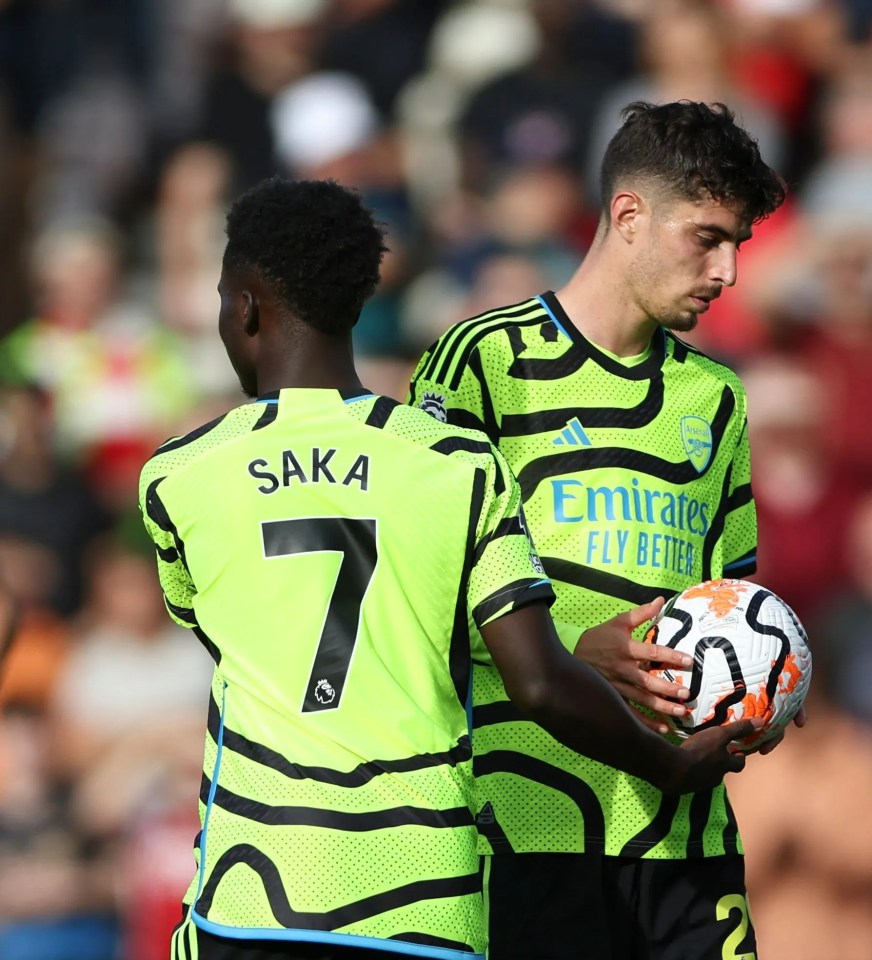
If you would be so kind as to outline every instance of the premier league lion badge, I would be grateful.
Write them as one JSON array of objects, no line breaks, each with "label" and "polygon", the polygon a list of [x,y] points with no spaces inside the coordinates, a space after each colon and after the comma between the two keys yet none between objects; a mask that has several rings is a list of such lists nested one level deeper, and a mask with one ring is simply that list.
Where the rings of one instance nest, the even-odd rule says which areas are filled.
[{"label": "premier league lion badge", "polygon": [[447,422],[447,412],[445,406],[445,397],[435,393],[425,392],[419,407],[441,422]]}]

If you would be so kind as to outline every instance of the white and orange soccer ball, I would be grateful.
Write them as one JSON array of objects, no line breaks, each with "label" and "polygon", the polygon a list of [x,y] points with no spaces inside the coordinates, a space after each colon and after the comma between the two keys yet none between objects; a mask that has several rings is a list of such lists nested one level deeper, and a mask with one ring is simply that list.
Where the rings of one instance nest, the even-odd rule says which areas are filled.
[{"label": "white and orange soccer ball", "polygon": [[740,579],[722,579],[704,582],[688,588],[667,603],[645,637],[646,642],[669,646],[692,655],[694,662],[690,670],[654,667],[651,671],[690,688],[686,717],[670,718],[674,731],[682,737],[708,727],[751,717],[762,717],[766,725],[739,747],[751,752],[779,734],[793,719],[804,702],[811,680],[812,658],[804,628],[793,610],[780,598],[762,586]]}]

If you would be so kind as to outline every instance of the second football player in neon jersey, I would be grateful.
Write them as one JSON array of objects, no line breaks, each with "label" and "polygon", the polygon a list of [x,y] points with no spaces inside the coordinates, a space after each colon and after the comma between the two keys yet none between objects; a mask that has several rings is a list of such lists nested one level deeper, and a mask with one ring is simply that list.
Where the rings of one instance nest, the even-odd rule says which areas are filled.
[{"label": "second football player in neon jersey", "polygon": [[[504,454],[518,479],[531,531],[558,597],[552,611],[565,644],[574,649],[584,625],[711,577],[751,575],[755,568],[756,524],[751,488],[744,390],[737,375],[681,341],[674,333],[691,330],[712,299],[736,281],[737,251],[756,221],[775,211],[785,197],[782,181],[761,159],[757,147],[724,106],[684,103],[630,106],[602,164],[603,209],[596,238],[579,269],[564,288],[463,321],[445,333],[418,363],[409,400],[450,423],[483,429]],[[514,711],[494,670],[481,665],[474,675],[474,745],[481,837],[489,875],[491,960],[596,958],[600,960],[720,960],[729,934],[748,957],[755,945],[744,896],[742,848],[724,787],[679,798],[666,798],[649,784],[574,754]],[[577,649],[628,698],[658,711],[676,711],[672,693],[641,669],[651,650],[634,643],[615,648],[586,635]]]}]

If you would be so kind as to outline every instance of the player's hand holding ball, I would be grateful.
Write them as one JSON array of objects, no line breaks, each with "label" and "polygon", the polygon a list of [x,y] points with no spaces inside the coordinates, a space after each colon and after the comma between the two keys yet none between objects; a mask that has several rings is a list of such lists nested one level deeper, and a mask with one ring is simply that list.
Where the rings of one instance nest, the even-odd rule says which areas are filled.
[{"label": "player's hand holding ball", "polygon": [[686,689],[685,711],[665,715],[674,732],[683,737],[745,719],[759,720],[754,731],[741,737],[735,747],[743,752],[770,752],[783,736],[785,729],[792,721],[801,727],[805,721],[803,705],[811,680],[812,658],[804,628],[790,607],[765,587],[743,580],[721,579],[694,585],[669,601],[657,615],[645,642],[689,655],[690,667],[653,665],[649,673]]},{"label": "player's hand holding ball", "polygon": [[[641,644],[633,636],[635,630],[660,615],[665,600],[661,597],[649,603],[636,607],[584,632],[578,640],[573,653],[593,667],[620,693],[644,724],[660,734],[667,734],[672,728],[663,717],[683,717],[686,711],[684,704],[690,694],[687,686],[666,677],[665,670],[688,671],[693,665],[693,656],[683,651],[651,643]],[[556,626],[561,636],[570,633],[558,622]]]}]

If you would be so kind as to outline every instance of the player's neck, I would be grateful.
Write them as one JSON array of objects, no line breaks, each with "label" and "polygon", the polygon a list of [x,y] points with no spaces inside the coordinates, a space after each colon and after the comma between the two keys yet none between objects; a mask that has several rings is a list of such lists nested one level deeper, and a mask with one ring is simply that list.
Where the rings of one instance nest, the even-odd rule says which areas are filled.
[{"label": "player's neck", "polygon": [[622,279],[622,271],[612,268],[603,252],[593,248],[568,283],[556,292],[557,297],[574,326],[590,341],[619,357],[637,356],[647,349],[658,325],[648,317],[630,297],[627,286]]},{"label": "player's neck", "polygon": [[259,395],[285,388],[353,390],[364,389],[355,368],[350,342],[330,340],[329,344],[320,344],[309,341],[295,343],[292,348],[265,350],[261,352],[257,378]]}]

